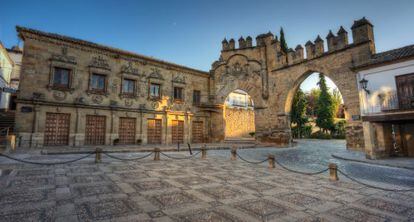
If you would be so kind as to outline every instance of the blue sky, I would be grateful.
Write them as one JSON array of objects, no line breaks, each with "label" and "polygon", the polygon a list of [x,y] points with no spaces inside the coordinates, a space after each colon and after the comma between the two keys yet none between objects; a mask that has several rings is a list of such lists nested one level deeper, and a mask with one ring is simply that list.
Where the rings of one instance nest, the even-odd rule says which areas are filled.
[{"label": "blue sky", "polygon": [[365,16],[374,24],[377,51],[382,51],[407,45],[414,44],[414,1],[410,0],[401,1],[397,0],[380,0],[316,1],[238,0],[214,0],[202,1],[190,0],[114,1],[102,0],[98,1],[82,0],[19,1],[1,0],[0,27],[0,39],[8,48],[17,43],[15,26],[20,25],[79,38],[127,50],[203,70],[208,71],[212,62],[219,57],[221,42],[224,37],[238,39],[241,35],[245,36],[250,35],[254,38],[259,34],[271,31],[278,34],[279,28],[283,26],[289,47],[294,47],[298,44],[304,44],[308,40],[314,40],[319,33],[324,38],[331,28],[335,33],[341,24],[350,32],[350,27],[355,20]]}]

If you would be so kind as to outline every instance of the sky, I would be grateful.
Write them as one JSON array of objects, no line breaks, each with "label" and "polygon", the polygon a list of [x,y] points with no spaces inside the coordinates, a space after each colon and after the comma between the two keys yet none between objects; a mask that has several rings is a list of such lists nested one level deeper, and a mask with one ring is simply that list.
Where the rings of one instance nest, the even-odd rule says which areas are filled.
[{"label": "sky", "polygon": [[336,33],[341,24],[351,34],[350,28],[354,20],[359,19],[365,16],[373,23],[377,52],[414,44],[414,0],[349,0],[345,1],[325,0],[300,1],[258,0],[158,0],[145,1],[129,0],[73,0],[69,1],[57,0],[30,1],[22,0],[16,1],[0,0],[1,9],[0,18],[0,40],[7,48],[19,43],[14,26],[18,25],[70,36],[130,51],[198,69],[208,71],[214,61],[218,59],[223,38],[236,38],[249,35],[254,39],[258,35],[270,31],[278,35],[280,27],[283,27],[288,45],[293,48],[298,44],[304,45],[308,40],[314,40],[319,33],[323,39],[331,28]]}]

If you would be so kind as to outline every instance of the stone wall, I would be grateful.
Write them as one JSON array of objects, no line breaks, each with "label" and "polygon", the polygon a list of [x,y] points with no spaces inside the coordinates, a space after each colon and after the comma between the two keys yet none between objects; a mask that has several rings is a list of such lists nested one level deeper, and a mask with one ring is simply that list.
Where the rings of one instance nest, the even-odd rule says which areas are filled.
[{"label": "stone wall", "polygon": [[224,111],[225,127],[225,137],[226,139],[249,138],[253,137],[248,133],[255,132],[255,125],[254,121],[255,117],[254,114],[254,110],[250,109],[238,108],[225,107]]}]

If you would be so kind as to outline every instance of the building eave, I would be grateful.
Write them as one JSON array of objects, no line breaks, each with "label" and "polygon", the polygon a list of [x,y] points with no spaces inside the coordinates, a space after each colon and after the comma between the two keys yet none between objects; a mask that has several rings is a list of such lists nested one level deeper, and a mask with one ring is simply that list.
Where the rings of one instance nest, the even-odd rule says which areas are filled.
[{"label": "building eave", "polygon": [[113,53],[136,58],[151,62],[168,66],[189,71],[195,73],[206,76],[206,77],[210,76],[209,72],[204,71],[173,63],[151,57],[120,49],[108,46],[103,45],[88,41],[75,38],[54,33],[51,33],[42,31],[20,26],[15,26],[20,38],[24,40],[28,37],[24,34],[28,33],[34,35],[40,36],[66,42],[80,45],[97,49],[107,51]]}]

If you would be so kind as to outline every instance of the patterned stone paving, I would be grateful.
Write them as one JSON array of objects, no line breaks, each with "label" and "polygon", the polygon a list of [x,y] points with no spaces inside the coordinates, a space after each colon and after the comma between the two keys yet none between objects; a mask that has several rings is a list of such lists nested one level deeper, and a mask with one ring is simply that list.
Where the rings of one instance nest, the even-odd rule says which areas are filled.
[{"label": "patterned stone paving", "polygon": [[335,182],[328,181],[327,175],[309,176],[294,174],[277,168],[269,170],[265,165],[252,165],[239,161],[231,161],[223,157],[208,156],[207,161],[197,158],[186,160],[172,160],[164,158],[157,163],[150,158],[134,162],[113,161],[107,158],[100,164],[95,164],[92,158],[68,165],[50,166],[39,166],[15,164],[11,165],[0,165],[0,169],[12,169],[10,174],[0,177],[0,221],[211,221],[362,221],[414,221],[414,192],[387,192],[364,187],[349,181],[342,180]]}]

